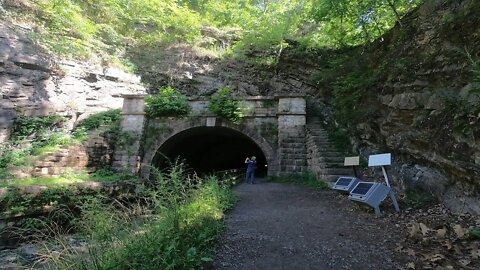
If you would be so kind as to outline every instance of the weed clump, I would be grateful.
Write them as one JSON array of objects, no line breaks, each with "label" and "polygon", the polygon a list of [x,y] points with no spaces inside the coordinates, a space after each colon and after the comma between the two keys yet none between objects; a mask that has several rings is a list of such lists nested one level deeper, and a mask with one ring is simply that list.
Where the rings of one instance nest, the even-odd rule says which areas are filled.
[{"label": "weed clump", "polygon": [[175,163],[170,169],[163,171],[154,171],[151,186],[141,185],[137,187],[141,195],[136,202],[127,205],[120,201],[109,201],[97,196],[86,201],[79,206],[81,215],[78,219],[77,227],[80,231],[81,238],[86,242],[86,253],[70,248],[62,236],[55,237],[56,245],[64,248],[60,256],[55,256],[55,251],[48,249],[43,250],[44,257],[48,259],[49,266],[62,269],[66,268],[79,269],[197,269],[206,263],[212,261],[211,254],[213,243],[223,228],[222,219],[225,211],[233,206],[234,197],[228,186],[220,184],[217,178],[212,176],[202,179],[188,175],[183,164]]}]

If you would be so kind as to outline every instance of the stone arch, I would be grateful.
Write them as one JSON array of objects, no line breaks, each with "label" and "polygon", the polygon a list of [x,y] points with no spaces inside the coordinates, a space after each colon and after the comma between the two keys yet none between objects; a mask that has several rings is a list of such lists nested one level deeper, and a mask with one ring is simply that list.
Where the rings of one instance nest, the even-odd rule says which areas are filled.
[{"label": "stone arch", "polygon": [[[141,175],[144,177],[148,177],[152,164],[154,158],[157,152],[163,145],[176,136],[186,131],[193,129],[207,126],[206,122],[208,118],[199,118],[194,120],[173,118],[171,119],[162,119],[161,124],[168,127],[168,131],[164,132],[161,134],[152,134],[148,136],[156,136],[155,141],[149,149],[144,149],[144,153],[142,162]],[[223,127],[248,137],[263,153],[266,159],[268,165],[267,172],[268,175],[275,175],[279,169],[278,160],[274,147],[262,136],[255,130],[243,125],[234,125],[224,121],[219,121],[214,127]],[[149,132],[148,129],[143,132]]]}]

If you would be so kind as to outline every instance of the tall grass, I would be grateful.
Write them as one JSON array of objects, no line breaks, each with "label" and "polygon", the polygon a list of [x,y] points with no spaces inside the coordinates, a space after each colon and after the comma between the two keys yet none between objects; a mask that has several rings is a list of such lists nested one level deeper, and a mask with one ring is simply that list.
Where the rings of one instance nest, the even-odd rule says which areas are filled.
[{"label": "tall grass", "polygon": [[53,176],[31,177],[11,180],[0,182],[0,188],[7,187],[19,187],[35,185],[53,187],[70,185],[71,184],[86,182],[104,182],[126,180],[132,180],[139,177],[125,173],[120,173],[114,172],[107,168],[99,168],[95,173],[89,174],[86,170],[78,169],[74,169],[59,176]]},{"label": "tall grass", "polygon": [[[197,269],[207,262],[211,261],[212,244],[223,229],[222,219],[225,211],[234,205],[234,195],[227,186],[222,186],[216,177],[210,177],[203,179],[187,176],[183,165],[177,164],[167,171],[156,173],[155,186],[147,189],[150,211],[153,215],[133,216],[125,208],[110,204],[104,204],[100,199],[94,199],[81,206],[82,214],[79,224],[84,238],[87,242],[86,251],[82,252],[60,243],[56,246],[66,246],[61,256],[50,249],[46,249],[45,255],[51,267],[62,269]],[[57,241],[64,241],[59,237]]]}]

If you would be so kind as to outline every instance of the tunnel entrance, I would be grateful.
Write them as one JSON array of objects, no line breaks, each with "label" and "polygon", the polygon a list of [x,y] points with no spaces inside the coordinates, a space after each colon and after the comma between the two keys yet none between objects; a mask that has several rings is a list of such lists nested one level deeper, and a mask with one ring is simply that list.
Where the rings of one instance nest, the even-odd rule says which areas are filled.
[{"label": "tunnel entrance", "polygon": [[263,152],[257,144],[250,138],[241,132],[225,127],[196,127],[180,132],[169,139],[158,149],[152,162],[152,166],[163,169],[169,166],[170,162],[178,158],[184,160],[188,167],[200,175],[207,174],[214,172],[234,169],[245,170],[246,166],[244,162],[247,157],[256,156],[257,160],[257,164],[256,177],[264,177],[267,173],[267,160]]}]

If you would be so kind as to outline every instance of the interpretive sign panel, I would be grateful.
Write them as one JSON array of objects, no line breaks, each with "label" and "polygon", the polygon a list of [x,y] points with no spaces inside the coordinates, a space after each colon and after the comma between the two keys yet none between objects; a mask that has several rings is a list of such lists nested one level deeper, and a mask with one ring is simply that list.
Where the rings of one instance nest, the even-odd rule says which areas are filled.
[{"label": "interpretive sign panel", "polygon": [[371,155],[369,157],[369,161],[368,165],[369,167],[378,166],[382,166],[391,165],[391,153],[387,153],[383,154]]}]

